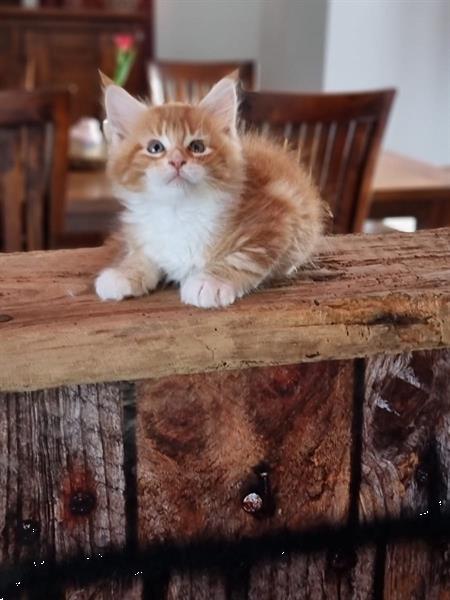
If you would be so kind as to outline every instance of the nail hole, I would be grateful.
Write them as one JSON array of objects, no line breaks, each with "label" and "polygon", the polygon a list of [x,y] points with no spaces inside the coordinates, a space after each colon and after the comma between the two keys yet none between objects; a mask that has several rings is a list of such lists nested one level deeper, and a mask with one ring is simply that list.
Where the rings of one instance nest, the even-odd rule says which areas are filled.
[{"label": "nail hole", "polygon": [[70,512],[75,516],[86,516],[90,514],[96,506],[96,496],[92,492],[84,490],[77,490],[70,496],[69,505]]}]

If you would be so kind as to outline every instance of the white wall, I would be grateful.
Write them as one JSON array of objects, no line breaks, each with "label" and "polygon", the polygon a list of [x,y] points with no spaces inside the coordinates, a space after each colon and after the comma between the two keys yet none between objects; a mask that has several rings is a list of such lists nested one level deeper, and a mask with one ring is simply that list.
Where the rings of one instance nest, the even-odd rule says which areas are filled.
[{"label": "white wall", "polygon": [[438,164],[450,164],[450,0],[156,0],[156,53],[160,59],[187,60],[257,60],[260,65],[261,89],[290,91],[371,89],[389,86],[399,88],[385,139],[385,147]]},{"label": "white wall", "polygon": [[325,32],[327,20],[327,0],[263,0],[261,14],[260,50],[259,57],[261,65],[261,88],[265,90],[298,91],[315,91],[320,90],[322,85],[325,51]]},{"label": "white wall", "polygon": [[325,90],[365,89],[392,86],[399,88],[385,139],[385,147],[438,164],[450,163],[450,2],[446,0],[329,0],[324,85]]},{"label": "white wall", "polygon": [[326,24],[327,0],[156,0],[156,56],[161,59],[204,61],[211,60],[256,60],[260,68],[260,83],[262,88],[268,90],[317,90],[321,87],[324,56],[324,32]]},{"label": "white wall", "polygon": [[155,13],[156,27],[156,54],[159,59],[176,60],[208,61],[258,59],[259,53],[259,41],[261,0],[157,0]]}]

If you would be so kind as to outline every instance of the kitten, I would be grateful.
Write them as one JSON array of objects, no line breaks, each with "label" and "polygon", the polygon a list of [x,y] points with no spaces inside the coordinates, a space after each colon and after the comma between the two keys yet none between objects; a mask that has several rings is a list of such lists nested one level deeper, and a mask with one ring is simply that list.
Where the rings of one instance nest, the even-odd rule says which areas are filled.
[{"label": "kitten", "polygon": [[323,229],[324,207],[315,188],[292,156],[269,139],[252,135],[239,135],[236,126],[238,105],[235,80],[227,77],[218,82],[198,105],[175,103],[152,107],[138,101],[117,85],[106,85],[105,92],[109,154],[108,169],[118,197],[124,205],[119,235],[121,251],[114,265],[102,271],[95,282],[96,293],[102,300],[119,300],[148,293],[164,278],[180,284],[182,302],[204,308],[227,306],[268,279],[291,274],[311,257],[319,242]]}]

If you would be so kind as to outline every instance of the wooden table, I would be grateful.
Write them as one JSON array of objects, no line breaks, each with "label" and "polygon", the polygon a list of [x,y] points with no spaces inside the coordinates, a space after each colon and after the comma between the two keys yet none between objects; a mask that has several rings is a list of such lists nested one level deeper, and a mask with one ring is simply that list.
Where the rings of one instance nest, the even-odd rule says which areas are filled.
[{"label": "wooden table", "polygon": [[[93,293],[92,280],[107,259],[107,248],[1,255],[2,288],[0,298],[0,597],[43,598],[81,598],[191,600],[341,599],[382,597],[387,598],[449,598],[447,515],[440,512],[449,506],[450,408],[450,229],[409,234],[332,236],[324,246],[313,269],[287,282],[255,292],[225,310],[203,310],[181,305],[177,289],[161,289],[146,297],[122,302],[101,302]],[[399,540],[389,519],[410,536]]]},{"label": "wooden table", "polygon": [[370,218],[379,219],[392,216],[416,216],[418,229],[450,225],[450,171],[445,169],[398,154],[386,151],[382,153],[375,173],[373,185],[373,201],[370,214]]},{"label": "wooden table", "polygon": [[[450,171],[391,152],[382,152],[376,171],[373,186],[373,202],[370,214],[370,219],[380,219],[391,216],[415,216],[420,229],[450,225]],[[119,205],[114,201],[111,186],[104,171],[73,171],[69,175],[67,206],[67,226],[70,231],[80,233],[95,230],[102,232],[109,228]]]}]

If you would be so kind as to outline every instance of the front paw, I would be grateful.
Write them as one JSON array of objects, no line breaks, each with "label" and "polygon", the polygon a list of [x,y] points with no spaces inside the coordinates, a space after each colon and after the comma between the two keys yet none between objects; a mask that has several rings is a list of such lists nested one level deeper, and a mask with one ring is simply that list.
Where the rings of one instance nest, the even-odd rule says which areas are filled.
[{"label": "front paw", "polygon": [[210,275],[204,274],[199,274],[188,277],[181,287],[181,299],[183,303],[193,305],[202,308],[206,308],[223,307],[232,304],[238,296],[237,291],[231,283],[222,281]]},{"label": "front paw", "polygon": [[126,276],[117,269],[111,268],[107,268],[100,273],[95,282],[95,289],[98,296],[103,300],[114,300],[118,301],[133,295],[131,283]]}]

